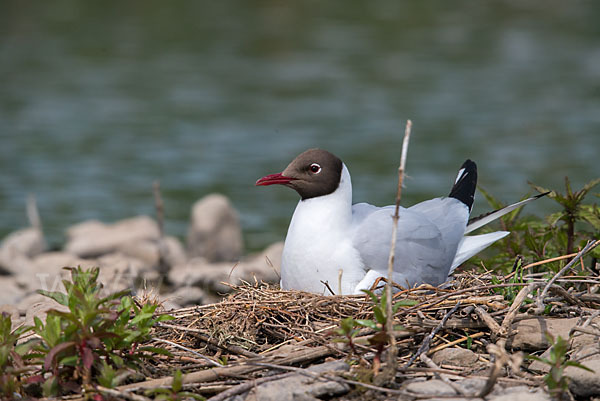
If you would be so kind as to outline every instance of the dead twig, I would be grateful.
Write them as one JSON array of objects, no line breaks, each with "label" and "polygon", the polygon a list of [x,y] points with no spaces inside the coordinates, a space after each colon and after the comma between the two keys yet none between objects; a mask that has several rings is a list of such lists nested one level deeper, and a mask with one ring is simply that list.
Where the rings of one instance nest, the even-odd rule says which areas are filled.
[{"label": "dead twig", "polygon": [[431,341],[435,336],[444,326],[450,317],[458,308],[461,305],[459,301],[451,310],[447,312],[440,322],[423,341],[417,352],[414,354],[404,367],[404,369],[412,365],[417,358],[422,354],[426,354],[429,349]]},{"label": "dead twig", "polygon": [[406,161],[409,141],[411,132],[412,123],[409,119],[406,124],[404,138],[402,146],[400,163],[398,171],[398,178],[397,191],[395,203],[395,212],[393,216],[393,222],[391,243],[388,261],[388,269],[386,291],[387,296],[386,311],[387,318],[386,325],[386,330],[389,336],[388,359],[386,370],[382,375],[389,381],[393,380],[395,376],[396,366],[396,360],[398,353],[395,336],[393,334],[394,323],[392,302],[393,304],[392,288],[395,253],[399,216],[399,212]]},{"label": "dead twig", "polygon": [[600,244],[600,240],[594,241],[589,240],[582,250],[578,252],[576,256],[564,267],[550,279],[542,291],[538,296],[536,300],[536,305],[535,312],[539,314],[544,312],[544,299],[546,296],[550,287],[554,284],[554,282],[572,268],[577,261],[584,255]]},{"label": "dead twig", "polygon": [[[189,373],[182,376],[182,384],[192,383],[209,382],[226,377],[239,377],[263,369],[261,366],[245,364],[240,365],[219,367]],[[307,362],[330,355],[335,351],[325,345],[312,348],[302,347],[286,355],[279,352],[272,353],[259,359],[263,362],[271,362],[283,365],[293,364]],[[136,391],[142,389],[153,388],[172,385],[173,377],[169,376],[143,382],[130,384],[117,387],[116,390],[123,391]]]},{"label": "dead twig", "polygon": [[134,393],[129,391],[120,391],[113,389],[108,388],[98,385],[94,388],[98,391],[103,394],[105,394],[118,399],[123,399],[133,401],[151,401],[151,399]]},{"label": "dead twig", "polygon": [[169,328],[180,331],[188,332],[195,337],[204,342],[220,348],[232,353],[240,355],[250,358],[260,356],[253,352],[248,351],[241,347],[234,345],[221,344],[216,340],[204,335],[202,330],[197,329],[193,328],[159,322],[158,325],[160,327]]},{"label": "dead twig", "polygon": [[492,334],[497,333],[500,331],[500,325],[484,310],[480,307],[479,306],[475,306],[474,311],[477,315],[486,325],[490,330]]},{"label": "dead twig", "polygon": [[197,356],[206,361],[213,366],[219,367],[223,366],[222,365],[206,356],[199,353],[198,352],[186,347],[168,340],[157,338],[155,337],[151,339],[154,341],[161,342],[183,350]]},{"label": "dead twig", "polygon": [[164,204],[160,192],[160,184],[158,180],[153,182],[153,193],[155,204],[156,216],[157,224],[159,229],[158,250],[159,254],[158,269],[161,273],[166,274],[171,266],[169,258],[169,249],[165,241],[164,224]]},{"label": "dead twig", "polygon": [[403,394],[403,391],[391,389],[357,381],[347,379],[330,374],[312,372],[306,369],[288,366],[284,366],[257,362],[255,365],[275,369],[285,370],[310,377],[317,380],[326,381],[330,380],[361,387],[389,394]]}]

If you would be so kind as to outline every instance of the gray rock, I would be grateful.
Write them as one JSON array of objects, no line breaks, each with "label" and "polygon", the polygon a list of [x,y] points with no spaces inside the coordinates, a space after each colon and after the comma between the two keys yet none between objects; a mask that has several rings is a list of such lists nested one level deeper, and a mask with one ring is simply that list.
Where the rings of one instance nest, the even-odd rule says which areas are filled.
[{"label": "gray rock", "polygon": [[111,224],[107,224],[97,221],[87,221],[70,227],[67,231],[67,243],[65,246],[65,251],[72,253],[81,257],[94,257],[114,252],[118,250],[120,246],[131,241],[158,240],[160,235],[158,226],[154,220],[146,216],[140,216],[127,219]]},{"label": "gray rock", "polygon": [[[177,287],[184,286],[197,286],[213,293],[231,292],[231,287],[224,283],[238,285],[245,281],[250,282],[259,281],[275,283],[279,281],[278,267],[280,263],[283,243],[277,243],[270,246],[261,253],[239,263],[226,262],[212,263],[204,258],[192,258],[185,263],[173,267],[168,275],[169,281]],[[273,267],[267,262],[267,258],[271,261]]]},{"label": "gray rock", "polygon": [[474,352],[467,349],[461,348],[445,348],[433,354],[432,359],[437,365],[445,364],[454,365],[452,366],[470,367],[474,365],[478,360],[478,356]]},{"label": "gray rock", "polygon": [[43,232],[37,228],[31,227],[16,231],[5,237],[0,246],[0,269],[12,274],[18,274],[27,264],[31,258],[45,251],[47,247]]},{"label": "gray rock", "polygon": [[514,387],[509,387],[498,389],[488,397],[488,401],[551,401],[551,396],[540,388],[530,388],[526,386],[516,386]]},{"label": "gray rock", "polygon": [[69,309],[65,306],[58,303],[52,299],[47,297],[42,297],[39,301],[32,304],[28,306],[25,317],[24,325],[34,325],[34,321],[35,317],[39,318],[43,322],[45,323],[47,314],[48,311],[52,309],[64,312],[67,312]]},{"label": "gray rock", "polygon": [[[264,383],[259,385],[249,392],[244,401],[317,401],[321,399],[329,399],[335,396],[344,394],[350,391],[350,387],[346,384],[324,378],[320,379],[301,374],[295,374],[282,379]],[[305,370],[309,372],[323,374],[329,372],[341,372],[348,371],[349,367],[344,361],[333,361],[311,366]]]},{"label": "gray rock", "polygon": [[199,200],[193,205],[190,225],[188,231],[187,243],[190,257],[205,257],[209,262],[238,261],[243,251],[243,243],[238,214],[225,196],[218,194],[211,194]]},{"label": "gray rock", "polygon": [[192,306],[197,305],[201,305],[206,302],[207,296],[205,292],[201,289],[197,287],[191,286],[185,286],[179,288],[175,291],[173,293],[167,294],[161,297],[162,298],[169,301],[174,305],[177,305],[181,307]]},{"label": "gray rock", "polygon": [[24,290],[18,286],[17,282],[15,278],[11,276],[0,276],[0,304],[8,304],[13,305],[19,302],[26,294]]},{"label": "gray rock", "polygon": [[257,280],[272,283],[279,282],[280,279],[281,263],[284,242],[278,242],[268,246],[265,250],[256,255],[251,256],[241,262],[240,277],[246,280],[256,277]]},{"label": "gray rock", "polygon": [[600,359],[596,356],[597,359],[589,359],[581,362],[583,365],[593,370],[595,372],[590,372],[581,368],[573,367],[567,367],[563,373],[569,378],[569,389],[574,394],[581,397],[585,397],[600,396]]},{"label": "gray rock", "polygon": [[547,349],[550,345],[544,333],[548,332],[555,338],[560,335],[563,339],[568,339],[570,330],[579,322],[579,318],[555,318],[535,317],[537,318],[523,320],[513,324],[512,329],[515,335],[509,339],[506,346],[516,349],[527,351]]},{"label": "gray rock", "polygon": [[169,268],[177,264],[185,263],[187,258],[184,247],[178,239],[174,237],[165,237],[164,240],[159,239],[155,240],[146,240],[132,239],[117,246],[116,250],[121,253],[130,257],[138,259],[148,267],[156,270],[160,267],[161,257],[163,258],[163,262]]},{"label": "gray rock", "polygon": [[63,269],[63,267],[75,267],[80,266],[83,268],[90,268],[98,265],[98,260],[83,259],[69,253],[63,252],[48,252],[39,255],[32,259],[26,268],[22,269],[17,276],[17,283],[29,293],[40,289],[52,291],[60,291],[65,290],[61,281],[69,276],[69,272]]},{"label": "gray rock", "polygon": [[424,396],[429,396],[433,397],[438,396],[460,396],[456,392],[452,387],[441,380],[435,379],[431,379],[433,380],[415,381],[411,382],[407,384],[404,387],[406,391],[415,395]]},{"label": "gray rock", "polygon": [[189,260],[184,264],[174,266],[168,273],[169,282],[176,287],[195,286],[213,292],[227,292],[231,289],[220,282],[226,280],[229,274],[236,263],[211,263],[203,258],[194,258]]},{"label": "gray rock", "polygon": [[[549,372],[550,368],[548,364],[535,360],[534,359],[528,367],[528,369],[541,373],[545,373]],[[547,359],[550,357],[550,348],[546,349],[539,357]]]},{"label": "gray rock", "polygon": [[171,236],[166,236],[164,240],[166,251],[163,257],[166,259],[166,263],[171,267],[180,264],[184,263],[187,259],[187,254],[185,249],[183,245],[179,239],[175,237]]},{"label": "gray rock", "polygon": [[21,316],[19,310],[16,306],[7,304],[3,304],[1,305],[0,306],[0,315],[2,314],[6,314],[11,317],[12,325],[13,330],[21,320]]},{"label": "gray rock", "polygon": [[101,257],[97,260],[100,271],[98,279],[104,286],[105,295],[127,289],[131,290],[136,293],[136,287],[137,283],[144,280],[152,282],[158,278],[157,273],[153,271],[151,267],[146,265],[138,259],[130,257],[119,252],[115,252]]}]

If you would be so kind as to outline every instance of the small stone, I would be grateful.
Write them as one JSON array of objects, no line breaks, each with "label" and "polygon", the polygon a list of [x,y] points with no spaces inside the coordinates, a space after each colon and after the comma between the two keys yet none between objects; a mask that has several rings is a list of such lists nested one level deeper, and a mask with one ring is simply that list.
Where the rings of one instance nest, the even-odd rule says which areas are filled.
[{"label": "small stone", "polygon": [[52,309],[57,310],[63,312],[68,312],[69,308],[65,306],[58,303],[52,299],[45,296],[44,298],[28,307],[25,318],[25,325],[34,325],[34,321],[35,317],[39,318],[42,322],[46,321],[47,312]]},{"label": "small stone", "polygon": [[[346,384],[324,378],[320,379],[300,374],[295,374],[285,378],[260,384],[251,390],[245,400],[246,401],[317,401],[323,399],[331,399],[335,396],[341,395],[349,392],[350,387]],[[348,364],[343,361],[333,361],[311,366],[305,370],[309,372],[321,374],[329,372],[343,372],[349,369]]]},{"label": "small stone", "polygon": [[69,253],[63,252],[49,252],[38,255],[34,258],[25,270],[24,268],[17,276],[17,282],[25,289],[30,292],[40,289],[52,291],[59,291],[65,290],[61,281],[69,276],[69,272],[63,269],[63,267],[75,267],[80,266],[83,268],[90,268],[98,265],[98,260],[83,259]]},{"label": "small stone", "polygon": [[244,282],[266,282],[275,283],[279,281],[279,270],[283,243],[277,243],[270,246],[262,252],[239,263],[228,262],[212,263],[205,258],[198,257],[190,259],[185,263],[174,266],[168,274],[169,282],[176,287],[185,286],[196,286],[214,293],[231,292],[231,287],[224,283],[238,285]]},{"label": "small stone", "polygon": [[112,224],[105,224],[95,220],[83,222],[73,226],[67,230],[67,243],[65,246],[65,251],[72,253],[81,257],[95,257],[117,251],[120,246],[131,241],[148,240],[158,240],[160,235],[158,225],[154,220],[147,216],[139,216],[133,218],[125,219]]},{"label": "small stone", "polygon": [[[542,373],[546,373],[550,371],[550,367],[548,364],[535,360],[534,359],[528,367],[530,370]],[[550,356],[550,348],[548,348],[538,357],[548,359]]]},{"label": "small stone", "polygon": [[43,252],[47,247],[43,232],[37,228],[31,227],[16,231],[5,237],[0,246],[0,269],[12,274],[18,274],[24,267],[28,263],[30,258],[34,257]]},{"label": "small stone", "polygon": [[225,196],[218,194],[211,194],[199,200],[193,205],[190,225],[188,231],[187,243],[190,257],[205,257],[209,262],[238,261],[243,251],[243,243],[241,229],[238,215],[231,205],[229,200]]},{"label": "small stone", "polygon": [[100,269],[98,281],[104,285],[104,290],[105,295],[127,289],[134,290],[137,282],[145,277],[144,273],[152,270],[141,261],[118,252],[110,254],[105,255],[98,259],[98,265]]},{"label": "small stone", "polygon": [[11,276],[0,276],[0,304],[8,304],[13,305],[17,303],[25,296],[25,292],[19,287],[15,278]]},{"label": "small stone", "polygon": [[595,397],[600,396],[600,359],[590,359],[582,361],[581,364],[592,370],[592,372],[573,366],[568,367],[564,370],[564,374],[569,378],[569,389],[574,394],[581,397]]},{"label": "small stone", "polygon": [[423,396],[448,396],[459,395],[452,387],[441,380],[433,379],[432,380],[420,381],[416,381],[409,383],[405,386],[406,391],[413,394]]},{"label": "small stone", "polygon": [[20,312],[16,306],[7,304],[4,304],[0,305],[0,315],[2,314],[6,314],[11,317],[12,325],[11,325],[13,329],[16,327],[21,318]]},{"label": "small stone", "polygon": [[551,396],[543,390],[539,388],[530,388],[526,386],[517,386],[513,387],[507,387],[496,391],[488,397],[489,401],[551,401]]},{"label": "small stone", "polygon": [[447,364],[455,366],[470,367],[474,365],[478,360],[478,356],[472,351],[467,349],[461,348],[445,348],[433,354],[432,359],[437,365]]},{"label": "small stone", "polygon": [[206,293],[201,289],[197,287],[191,286],[184,286],[186,287],[181,287],[172,293],[163,296],[161,297],[172,302],[182,307],[199,305],[203,304],[206,298]]},{"label": "small stone", "polygon": [[534,317],[536,318],[522,320],[512,325],[512,331],[516,334],[509,339],[507,346],[513,349],[518,349],[526,351],[530,351],[546,349],[551,345],[547,339],[545,333],[548,332],[555,338],[560,336],[564,339],[568,339],[570,330],[577,325],[580,319],[576,318],[554,318]]}]

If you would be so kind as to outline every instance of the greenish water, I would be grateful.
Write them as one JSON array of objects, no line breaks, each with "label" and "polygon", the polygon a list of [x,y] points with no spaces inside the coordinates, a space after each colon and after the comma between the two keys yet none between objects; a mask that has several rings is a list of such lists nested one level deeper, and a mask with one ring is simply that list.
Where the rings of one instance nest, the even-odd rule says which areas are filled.
[{"label": "greenish water", "polygon": [[[27,224],[23,204],[28,193],[36,194],[45,230],[54,246],[60,244],[67,226],[88,218],[112,221],[138,214],[153,214],[152,181],[160,179],[169,233],[184,236],[191,203],[214,190],[228,195],[241,215],[248,249],[257,249],[283,237],[297,197],[286,188],[255,188],[254,181],[264,174],[281,171],[292,157],[309,147],[323,147],[341,156],[352,172],[356,200],[382,205],[393,203],[402,134],[407,117],[414,121],[403,204],[447,193],[458,168],[466,157],[478,162],[481,185],[507,203],[530,192],[527,179],[548,187],[560,187],[566,174],[577,186],[600,175],[600,6],[595,2],[484,2],[460,1],[394,2],[162,1],[104,2],[61,0],[52,2],[0,1],[0,236]],[[530,209],[540,214],[555,210],[552,201],[542,200]],[[475,212],[487,210],[481,195]]]}]

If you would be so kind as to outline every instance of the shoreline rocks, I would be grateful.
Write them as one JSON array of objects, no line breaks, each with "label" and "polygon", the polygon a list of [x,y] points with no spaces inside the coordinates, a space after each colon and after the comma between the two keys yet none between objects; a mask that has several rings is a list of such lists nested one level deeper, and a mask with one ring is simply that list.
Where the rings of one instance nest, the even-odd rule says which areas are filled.
[{"label": "shoreline rocks", "polygon": [[45,312],[43,302],[45,297],[37,294],[37,290],[60,291],[65,290],[61,281],[70,275],[63,267],[100,267],[99,281],[103,283],[107,293],[130,288],[133,294],[157,294],[161,302],[174,308],[215,302],[232,288],[221,282],[237,285],[244,281],[278,282],[282,243],[273,244],[258,254],[243,256],[242,232],[237,212],[225,196],[218,194],[211,194],[197,201],[192,207],[186,248],[178,238],[171,236],[162,236],[156,220],[147,216],[137,216],[110,223],[106,223],[95,220],[84,221],[66,229],[67,241],[61,250],[48,251],[42,230],[36,227],[20,229],[6,236],[0,244],[0,306],[15,315],[17,310],[22,321],[26,316],[31,321],[35,315],[43,316]]}]

